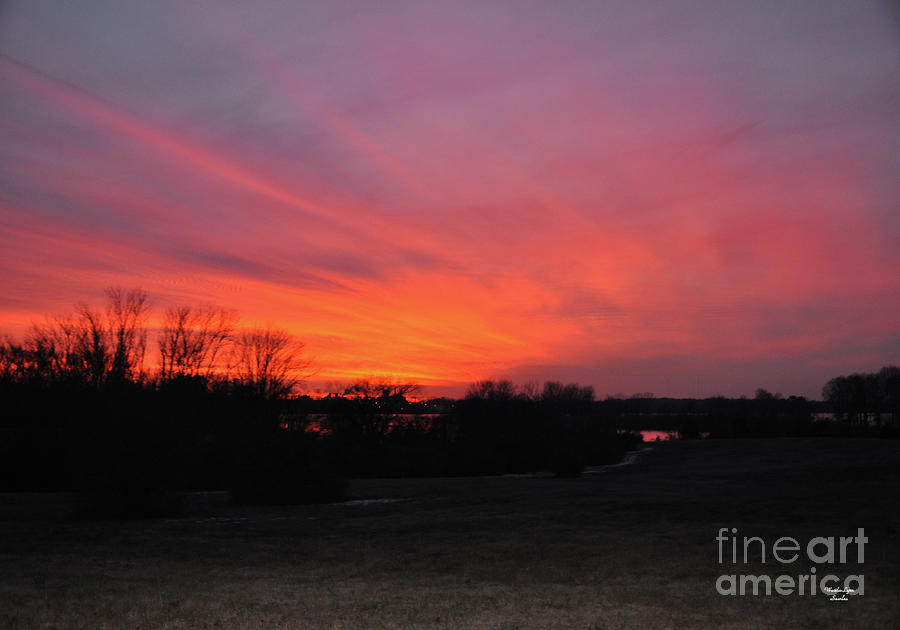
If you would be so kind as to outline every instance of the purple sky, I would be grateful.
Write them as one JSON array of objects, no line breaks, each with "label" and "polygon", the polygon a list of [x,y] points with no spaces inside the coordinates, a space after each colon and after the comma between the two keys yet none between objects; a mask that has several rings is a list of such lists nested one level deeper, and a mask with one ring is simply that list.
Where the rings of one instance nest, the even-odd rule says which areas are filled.
[{"label": "purple sky", "polygon": [[828,377],[900,363],[900,13],[887,2],[805,1],[433,2],[6,2],[0,15],[0,327],[19,338],[32,322],[81,301],[98,302],[108,285],[141,286],[153,295],[157,316],[170,304],[210,302],[239,309],[245,324],[272,321],[303,338],[320,371],[310,389],[367,376],[415,380],[432,393],[458,393],[472,380],[498,376],[520,381],[556,379],[594,385],[598,395],[639,392],[691,396],[752,394],[756,388],[817,397]]}]

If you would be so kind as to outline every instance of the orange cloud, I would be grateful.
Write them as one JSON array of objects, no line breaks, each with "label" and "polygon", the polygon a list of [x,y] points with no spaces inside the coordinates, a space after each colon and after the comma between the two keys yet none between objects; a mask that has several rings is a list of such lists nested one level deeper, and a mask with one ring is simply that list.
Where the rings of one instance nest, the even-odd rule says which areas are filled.
[{"label": "orange cloud", "polygon": [[[752,391],[749,381],[769,368],[787,379],[794,367],[832,365],[877,369],[862,360],[891,363],[898,351],[897,213],[883,113],[864,108],[878,96],[865,77],[848,79],[837,67],[787,73],[800,31],[782,51],[787,67],[760,73],[753,56],[740,56],[713,37],[696,39],[696,24],[709,16],[674,21],[665,28],[622,7],[621,23],[636,29],[635,42],[586,6],[578,18],[555,9],[472,8],[468,13],[449,6],[407,11],[388,7],[382,15],[309,7],[311,22],[334,30],[322,35],[289,10],[283,21],[229,11],[181,12],[178,28],[198,36],[178,45],[145,34],[118,61],[98,31],[95,57],[91,46],[72,50],[71,62],[48,42],[0,59],[8,115],[1,121],[0,266],[9,288],[0,296],[0,316],[6,329],[17,334],[40,315],[101,298],[107,285],[142,286],[155,296],[157,311],[172,303],[212,302],[236,308],[245,321],[272,323],[289,328],[317,360],[317,381],[339,381],[385,375],[451,388],[483,377],[571,378],[609,389],[656,390],[673,383],[668,394]],[[796,367],[801,393],[815,393],[821,377],[813,368]],[[606,386],[602,379],[629,365],[629,379]],[[672,375],[692,369],[709,381],[699,392],[696,378]],[[841,118],[840,102],[859,114]],[[133,78],[131,66],[153,70]],[[78,68],[94,68],[92,82]],[[829,84],[857,86],[832,92]]]}]

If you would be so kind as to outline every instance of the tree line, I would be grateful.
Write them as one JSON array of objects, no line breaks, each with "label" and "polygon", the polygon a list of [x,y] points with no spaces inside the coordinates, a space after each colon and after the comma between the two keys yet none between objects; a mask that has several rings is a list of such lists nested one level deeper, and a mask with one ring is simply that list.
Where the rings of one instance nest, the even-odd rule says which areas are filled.
[{"label": "tree line", "polygon": [[[0,345],[0,490],[70,490],[81,494],[87,514],[110,516],[136,516],[179,512],[181,491],[229,488],[236,501],[247,503],[331,501],[343,498],[348,476],[461,475],[550,471],[562,477],[579,475],[587,467],[616,462],[641,440],[635,429],[677,429],[684,438],[863,433],[875,425],[882,435],[896,434],[898,368],[885,368],[874,375],[839,377],[826,384],[823,402],[758,390],[754,399],[664,399],[648,395],[597,399],[591,387],[556,382],[518,387],[505,379],[474,382],[461,399],[408,400],[418,388],[410,383],[359,381],[323,398],[296,395],[296,387],[313,369],[302,344],[284,331],[270,326],[241,328],[236,311],[215,306],[179,305],[165,309],[157,327],[150,330],[150,299],[144,291],[113,288],[101,308],[78,304],[69,313],[34,324],[21,342],[6,338]],[[839,422],[816,421],[826,409],[838,414]],[[879,424],[865,423],[877,409]]]},{"label": "tree line", "polygon": [[195,379],[251,389],[263,397],[275,398],[289,394],[308,374],[311,362],[303,356],[303,345],[285,331],[269,326],[237,329],[238,317],[234,310],[210,305],[178,305],[165,309],[156,340],[157,369],[149,372],[144,365],[148,351],[148,321],[151,309],[148,293],[138,289],[109,288],[106,292],[107,302],[104,308],[95,308],[83,303],[77,304],[70,313],[46,318],[43,322],[33,324],[21,344],[7,337],[0,344],[0,377],[4,382],[57,384],[65,382],[98,388],[130,384]]},{"label": "tree line", "polygon": [[896,425],[900,412],[900,366],[885,366],[875,373],[856,373],[846,376],[839,376],[829,380],[823,389],[822,396],[829,406],[830,411],[839,419],[858,425],[874,425],[879,428],[884,424]]}]

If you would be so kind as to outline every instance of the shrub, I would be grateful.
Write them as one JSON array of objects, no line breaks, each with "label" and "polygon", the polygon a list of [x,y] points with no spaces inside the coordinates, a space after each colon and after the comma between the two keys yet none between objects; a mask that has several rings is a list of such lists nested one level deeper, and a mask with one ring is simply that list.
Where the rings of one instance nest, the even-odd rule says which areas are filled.
[{"label": "shrub", "polygon": [[320,503],[337,502],[346,500],[346,481],[331,464],[321,440],[306,436],[295,436],[281,434],[254,446],[240,456],[231,488],[232,497],[235,503],[249,505]]}]

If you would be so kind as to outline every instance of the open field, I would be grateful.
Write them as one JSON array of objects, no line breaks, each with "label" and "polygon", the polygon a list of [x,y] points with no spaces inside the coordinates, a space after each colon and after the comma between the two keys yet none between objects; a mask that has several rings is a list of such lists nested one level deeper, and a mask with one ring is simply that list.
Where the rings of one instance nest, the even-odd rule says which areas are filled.
[{"label": "open field", "polygon": [[[635,463],[574,479],[545,477],[361,480],[350,483],[351,502],[338,505],[240,509],[216,504],[216,494],[198,499],[196,516],[182,519],[117,522],[76,521],[53,516],[50,498],[0,496],[0,628],[563,628],[889,628],[900,621],[900,443],[893,441],[822,439],[769,439],[663,443],[640,455]],[[865,562],[819,568],[819,574],[865,574],[865,594],[841,603],[822,595],[722,596],[715,592],[715,579],[723,573],[808,574],[812,565],[803,555],[795,564],[719,564],[716,534],[720,527],[737,527],[739,536],[761,536],[769,545],[782,536],[793,536],[803,545],[813,536],[851,536],[866,528]]]}]

